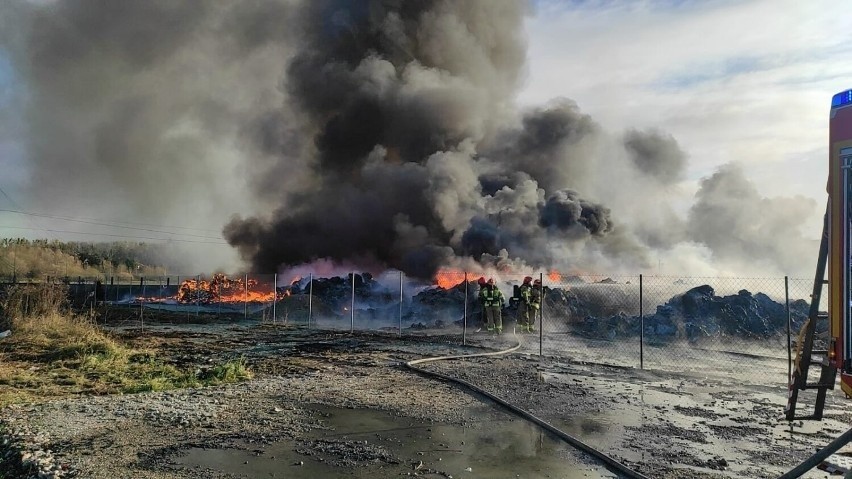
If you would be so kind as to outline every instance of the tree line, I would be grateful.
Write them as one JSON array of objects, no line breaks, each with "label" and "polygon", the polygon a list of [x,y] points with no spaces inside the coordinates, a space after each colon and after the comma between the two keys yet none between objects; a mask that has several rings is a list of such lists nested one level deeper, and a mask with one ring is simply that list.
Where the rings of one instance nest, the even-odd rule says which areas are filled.
[{"label": "tree line", "polygon": [[0,243],[0,276],[27,279],[41,279],[48,276],[59,278],[91,277],[98,276],[125,279],[141,276],[161,276],[166,274],[165,268],[159,264],[158,255],[162,253],[159,245],[140,242],[83,242],[40,239],[12,238],[1,238]]}]

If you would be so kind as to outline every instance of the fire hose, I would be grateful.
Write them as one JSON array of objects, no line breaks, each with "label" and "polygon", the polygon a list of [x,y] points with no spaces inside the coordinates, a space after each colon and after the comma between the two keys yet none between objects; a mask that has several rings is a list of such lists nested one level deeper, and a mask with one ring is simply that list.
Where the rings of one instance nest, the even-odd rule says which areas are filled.
[{"label": "fire hose", "polygon": [[849,442],[852,442],[852,428],[830,443],[822,449],[808,458],[799,465],[793,469],[779,477],[778,479],[795,479],[817,466]]},{"label": "fire hose", "polygon": [[422,375],[461,385],[476,393],[486,397],[518,416],[541,427],[576,448],[590,455],[605,464],[611,471],[616,472],[630,479],[649,479],[648,477],[630,468],[613,458],[585,443],[579,439],[564,432],[540,418],[477,386],[465,380],[426,370],[416,365],[439,361],[494,356],[509,354],[519,349],[522,344],[519,339],[517,344],[509,349],[464,355],[451,355],[418,359],[404,363],[406,367]]}]

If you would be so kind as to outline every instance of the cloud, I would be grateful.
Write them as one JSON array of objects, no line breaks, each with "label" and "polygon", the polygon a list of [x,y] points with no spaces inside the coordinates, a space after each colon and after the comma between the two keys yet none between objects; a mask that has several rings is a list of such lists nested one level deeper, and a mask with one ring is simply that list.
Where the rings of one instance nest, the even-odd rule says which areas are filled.
[{"label": "cloud", "polygon": [[[801,157],[821,148],[825,156],[828,105],[832,94],[847,88],[852,68],[846,59],[852,56],[852,19],[836,15],[837,3],[828,0],[811,2],[752,0],[741,2],[542,2],[536,15],[526,20],[530,39],[530,75],[519,97],[521,103],[535,105],[568,91],[577,104],[606,129],[658,129],[672,135],[691,158],[683,178],[695,180],[732,161],[738,161],[763,194],[780,195],[791,189],[821,202],[824,197],[824,179],[827,174],[827,161],[819,162],[807,170],[807,182],[793,178],[794,183],[760,179],[767,170],[796,170]],[[756,164],[771,163],[771,168]]]}]

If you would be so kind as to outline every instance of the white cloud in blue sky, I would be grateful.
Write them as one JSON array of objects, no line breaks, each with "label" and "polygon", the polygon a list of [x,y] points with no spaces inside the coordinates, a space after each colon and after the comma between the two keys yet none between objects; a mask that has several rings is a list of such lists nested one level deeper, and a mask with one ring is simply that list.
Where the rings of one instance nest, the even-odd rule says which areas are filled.
[{"label": "white cloud in blue sky", "polygon": [[[612,1],[536,2],[536,12],[526,23],[530,43],[528,80],[518,99],[522,104],[535,105],[561,95],[575,99],[582,109],[613,133],[626,128],[660,128],[672,134],[691,158],[686,180],[681,186],[684,199],[696,190],[698,180],[728,162],[739,162],[764,195],[776,196],[805,195],[823,204],[827,169],[828,112],[831,96],[852,86],[852,15],[843,14],[851,5],[840,1],[753,0],[749,1],[672,1],[618,2]],[[818,226],[822,208],[818,207],[811,224]]]}]

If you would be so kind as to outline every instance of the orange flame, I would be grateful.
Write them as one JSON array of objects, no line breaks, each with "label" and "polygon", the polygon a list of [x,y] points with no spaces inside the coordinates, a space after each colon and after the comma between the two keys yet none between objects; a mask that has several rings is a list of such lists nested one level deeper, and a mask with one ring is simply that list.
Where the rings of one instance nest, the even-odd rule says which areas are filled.
[{"label": "orange flame", "polygon": [[550,270],[552,271],[548,272],[548,277],[551,281],[556,282],[560,282],[562,278],[562,276],[559,272],[555,270]]},{"label": "orange flame", "polygon": [[453,288],[464,281],[465,276],[464,272],[445,270],[440,270],[435,274],[434,282],[437,286],[445,290]]}]

